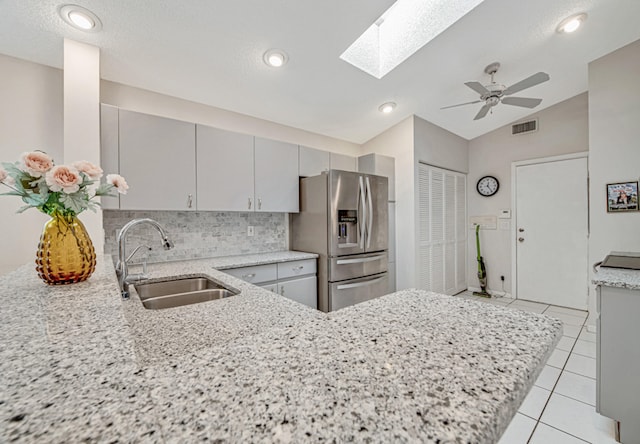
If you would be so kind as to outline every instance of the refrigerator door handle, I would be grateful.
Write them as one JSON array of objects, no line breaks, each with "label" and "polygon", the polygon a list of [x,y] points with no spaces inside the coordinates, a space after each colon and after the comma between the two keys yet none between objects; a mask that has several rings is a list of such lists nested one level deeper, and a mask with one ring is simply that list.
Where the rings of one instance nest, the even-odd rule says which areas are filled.
[{"label": "refrigerator door handle", "polygon": [[365,244],[367,213],[365,198],[365,188],[363,178],[362,176],[359,176],[359,181],[358,210],[362,205],[362,213],[359,222],[358,220],[359,234],[359,245],[361,249],[364,249]]},{"label": "refrigerator door handle", "polygon": [[341,259],[336,261],[337,266],[338,265],[343,265],[347,264],[362,263],[371,262],[383,259],[386,257],[383,255],[375,255],[377,256],[372,256],[364,258],[350,259]]},{"label": "refrigerator door handle", "polygon": [[339,290],[354,288],[362,287],[374,284],[379,282],[386,278],[383,277],[378,277],[380,278],[376,278],[369,280],[355,283],[338,285],[336,288]]},{"label": "refrigerator door handle", "polygon": [[372,203],[370,179],[369,177],[366,177],[366,191],[368,207],[368,217],[367,221],[368,225],[367,230],[367,241],[366,248],[369,249],[371,244],[371,238],[373,218],[373,207]]}]

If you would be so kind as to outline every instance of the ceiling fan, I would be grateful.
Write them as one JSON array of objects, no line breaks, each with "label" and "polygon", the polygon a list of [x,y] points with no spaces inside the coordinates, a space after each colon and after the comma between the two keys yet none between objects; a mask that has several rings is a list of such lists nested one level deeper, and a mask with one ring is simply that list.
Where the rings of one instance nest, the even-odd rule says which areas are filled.
[{"label": "ceiling fan", "polygon": [[533,108],[539,105],[543,99],[518,97],[505,97],[523,90],[534,86],[549,80],[550,78],[548,74],[543,72],[539,72],[508,87],[495,82],[494,76],[500,67],[500,63],[496,62],[487,66],[483,72],[491,76],[491,83],[488,85],[483,85],[478,82],[467,82],[464,84],[480,94],[480,100],[454,105],[444,107],[440,109],[446,109],[470,104],[485,103],[473,119],[478,120],[484,117],[491,109],[499,103],[528,108]]}]

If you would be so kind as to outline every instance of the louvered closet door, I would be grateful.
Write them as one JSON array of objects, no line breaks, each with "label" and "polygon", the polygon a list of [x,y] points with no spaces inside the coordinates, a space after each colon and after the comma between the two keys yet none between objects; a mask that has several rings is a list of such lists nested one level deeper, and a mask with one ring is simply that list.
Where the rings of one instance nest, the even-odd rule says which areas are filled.
[{"label": "louvered closet door", "polygon": [[460,173],[420,164],[419,173],[419,288],[445,294],[454,294],[466,289],[466,175]]}]

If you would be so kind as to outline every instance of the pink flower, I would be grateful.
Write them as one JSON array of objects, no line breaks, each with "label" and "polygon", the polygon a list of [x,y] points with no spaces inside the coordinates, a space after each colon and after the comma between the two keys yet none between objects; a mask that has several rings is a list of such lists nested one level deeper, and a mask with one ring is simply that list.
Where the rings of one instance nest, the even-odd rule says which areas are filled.
[{"label": "pink flower", "polygon": [[106,179],[107,183],[114,186],[120,194],[126,194],[129,187],[125,179],[121,176],[117,174],[109,174]]},{"label": "pink flower", "polygon": [[49,171],[53,166],[53,161],[47,154],[37,151],[29,152],[23,153],[21,158],[24,169],[28,174],[35,178],[39,178]]},{"label": "pink flower", "polygon": [[51,191],[56,192],[62,191],[67,194],[73,193],[79,191],[79,186],[82,182],[82,178],[78,170],[73,167],[62,165],[56,166],[46,173],[45,180]]},{"label": "pink flower", "polygon": [[80,172],[85,174],[92,180],[97,180],[101,178],[103,174],[103,170],[99,166],[95,165],[90,162],[83,160],[74,162],[72,166],[76,168]]},{"label": "pink flower", "polygon": [[0,183],[2,183],[8,186],[12,186],[16,183],[15,182],[14,178],[8,175],[8,173],[4,169],[0,167]]}]

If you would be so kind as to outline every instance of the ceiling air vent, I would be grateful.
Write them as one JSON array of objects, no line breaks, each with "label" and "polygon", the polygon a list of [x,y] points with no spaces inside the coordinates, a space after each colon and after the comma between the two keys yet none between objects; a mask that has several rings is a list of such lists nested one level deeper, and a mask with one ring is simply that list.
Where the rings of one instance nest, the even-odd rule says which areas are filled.
[{"label": "ceiling air vent", "polygon": [[515,124],[512,125],[512,135],[518,135],[526,133],[533,132],[537,131],[538,127],[538,119],[532,120]]}]

